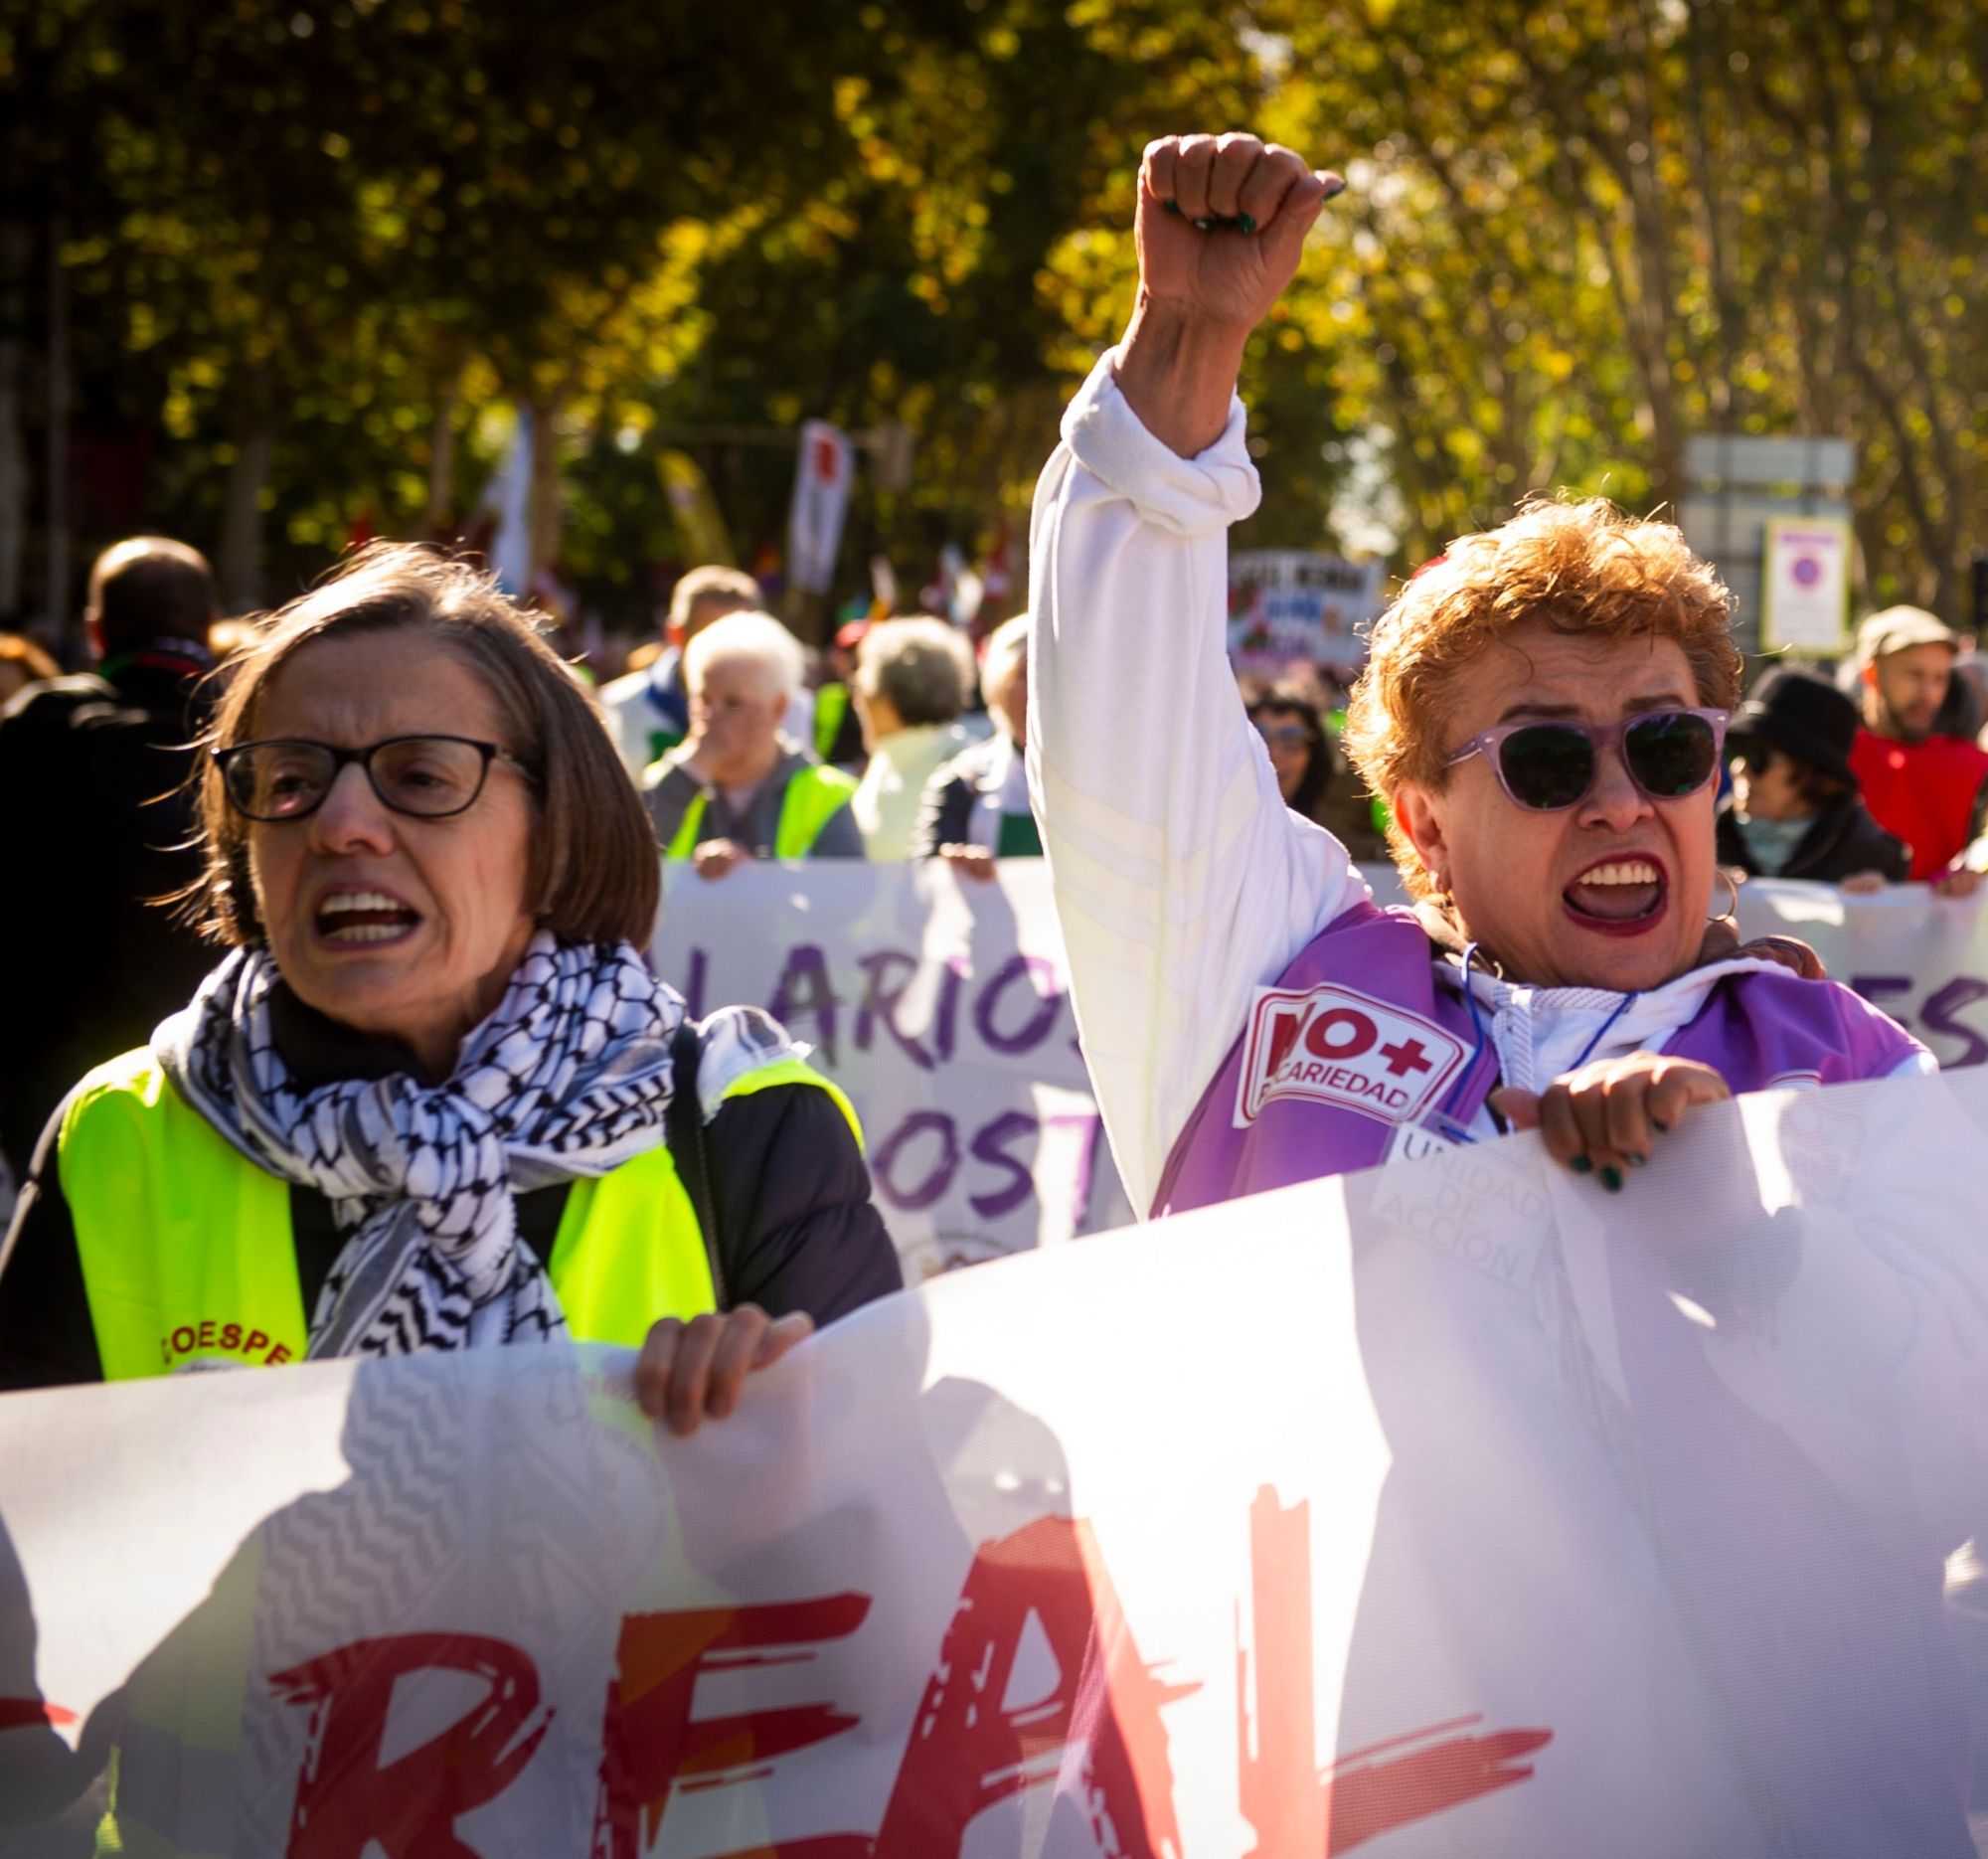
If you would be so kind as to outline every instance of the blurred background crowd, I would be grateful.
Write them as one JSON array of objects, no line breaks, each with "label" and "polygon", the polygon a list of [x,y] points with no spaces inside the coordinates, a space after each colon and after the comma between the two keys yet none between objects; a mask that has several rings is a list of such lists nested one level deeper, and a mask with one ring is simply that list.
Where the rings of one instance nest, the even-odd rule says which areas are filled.
[{"label": "blurred background crowd", "polygon": [[[1381,859],[1386,811],[1351,778],[1337,742],[1366,624],[1417,565],[1541,491],[1602,492],[1634,510],[1668,509],[1732,584],[1756,682],[1734,731],[1720,847],[1730,873],[1972,892],[1982,874],[1988,612],[1988,355],[1976,306],[1988,220],[1956,179],[1988,158],[1981,19],[1959,0],[1455,7],[1430,0],[1198,6],[1179,0],[906,0],[776,11],[654,6],[0,0],[0,768],[16,909],[4,914],[10,1008],[0,1144],[18,1171],[60,1090],[186,997],[205,955],[149,899],[187,882],[173,787],[213,683],[249,623],[373,538],[425,540],[478,553],[543,619],[595,698],[667,855],[715,882],[746,858],[944,859],[969,881],[1040,850],[1023,780],[1027,498],[1069,393],[1121,323],[1134,275],[1129,209],[1140,145],[1185,122],[1243,121],[1336,162],[1351,185],[1243,370],[1265,502],[1235,536],[1233,661],[1288,804]],[[1818,526],[1836,617],[1797,628],[1773,607],[1775,529]]]}]

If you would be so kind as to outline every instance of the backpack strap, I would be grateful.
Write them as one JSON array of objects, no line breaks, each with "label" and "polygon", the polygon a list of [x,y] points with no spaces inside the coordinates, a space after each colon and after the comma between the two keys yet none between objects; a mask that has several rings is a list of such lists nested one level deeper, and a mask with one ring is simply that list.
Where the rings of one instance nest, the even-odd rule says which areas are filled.
[{"label": "backpack strap", "polygon": [[665,1137],[678,1173],[696,1215],[709,1264],[716,1304],[721,1312],[729,1309],[729,1297],[720,1254],[718,1225],[711,1189],[709,1160],[698,1081],[701,1040],[696,1022],[686,1015],[673,1036],[671,1044],[673,1091],[665,1115]]}]

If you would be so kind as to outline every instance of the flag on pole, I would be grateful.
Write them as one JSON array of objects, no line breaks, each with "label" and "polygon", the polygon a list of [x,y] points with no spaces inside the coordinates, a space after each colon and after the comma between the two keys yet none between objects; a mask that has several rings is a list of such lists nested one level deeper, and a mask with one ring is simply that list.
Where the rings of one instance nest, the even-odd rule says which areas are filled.
[{"label": "flag on pole", "polygon": [[788,528],[788,562],[790,586],[805,592],[824,593],[830,590],[846,516],[854,472],[854,448],[847,434],[827,422],[809,421],[801,428],[798,463]]}]

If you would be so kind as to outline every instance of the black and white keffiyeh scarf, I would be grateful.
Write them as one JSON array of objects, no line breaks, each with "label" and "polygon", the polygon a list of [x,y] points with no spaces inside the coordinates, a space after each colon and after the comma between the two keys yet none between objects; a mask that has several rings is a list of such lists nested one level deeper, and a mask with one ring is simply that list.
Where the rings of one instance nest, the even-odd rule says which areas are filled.
[{"label": "black and white keffiyeh scarf", "polygon": [[[176,1089],[239,1150],[270,1173],[325,1194],[345,1240],[311,1317],[308,1356],[386,1355],[557,1338],[567,1327],[556,1293],[530,1248],[518,1244],[515,1195],[562,1180],[601,1175],[661,1142],[672,1092],[671,1041],[685,1014],[683,999],[649,972],[633,945],[563,944],[543,930],[533,938],[496,1011],[466,1037],[454,1073],[437,1086],[408,1074],[304,1089],[293,1082],[272,1040],[269,995],[281,978],[265,949],[238,949],[206,979],[190,1005],[158,1028],[153,1048]],[[742,1069],[802,1050],[756,1009],[728,1009],[702,1024],[698,1095],[707,1106]]]}]

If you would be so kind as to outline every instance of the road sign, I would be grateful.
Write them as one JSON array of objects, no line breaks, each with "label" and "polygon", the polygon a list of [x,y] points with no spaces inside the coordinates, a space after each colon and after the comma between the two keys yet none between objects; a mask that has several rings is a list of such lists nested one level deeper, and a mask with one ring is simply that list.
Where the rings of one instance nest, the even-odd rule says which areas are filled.
[{"label": "road sign", "polygon": [[1836,656],[1848,648],[1849,568],[1853,543],[1850,523],[1840,519],[1803,517],[1774,519],[1765,524],[1761,576],[1761,647],[1767,651],[1782,650],[1817,656]]}]

